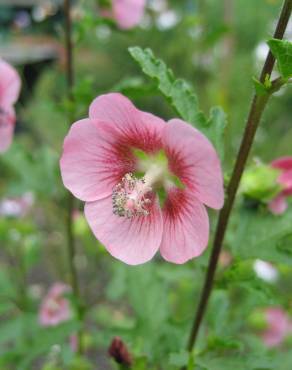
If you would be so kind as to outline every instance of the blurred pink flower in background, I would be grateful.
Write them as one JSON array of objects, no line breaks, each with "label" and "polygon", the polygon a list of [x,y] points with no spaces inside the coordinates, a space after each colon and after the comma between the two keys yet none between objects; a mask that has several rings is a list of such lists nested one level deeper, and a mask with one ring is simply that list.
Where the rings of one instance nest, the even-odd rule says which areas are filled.
[{"label": "blurred pink flower in background", "polygon": [[127,98],[120,94],[107,94],[96,98],[89,108],[89,118],[78,121],[71,128],[64,142],[63,152],[60,163],[63,183],[76,197],[86,202],[85,207],[85,216],[94,234],[114,257],[133,265],[148,262],[159,249],[162,257],[168,261],[179,264],[200,255],[205,249],[208,243],[209,231],[209,220],[205,205],[217,209],[222,208],[224,196],[222,172],[218,156],[212,145],[204,135],[190,125],[179,119],[173,119],[167,123],[154,115],[138,110]]},{"label": "blurred pink flower in background", "polygon": [[21,83],[20,78],[16,70],[10,65],[6,62],[0,58],[0,153],[5,152],[9,147],[12,141],[14,130],[15,123],[16,119],[14,110],[13,105],[17,100],[19,95]]},{"label": "blurred pink flower in background", "polygon": [[44,298],[40,308],[39,315],[39,321],[42,326],[53,326],[57,325],[62,322],[69,320],[72,316],[72,312],[69,300],[65,295],[71,291],[70,287],[63,283],[58,282],[52,286],[47,294]]},{"label": "blurred pink flower in background", "polygon": [[286,197],[292,195],[292,157],[286,156],[288,157],[282,157],[278,159],[273,161],[271,164],[272,167],[280,170],[281,172],[280,177],[279,175],[278,181],[283,188],[282,192],[269,203],[269,207],[270,211],[274,214],[280,214],[284,213],[288,206],[287,202]]},{"label": "blurred pink flower in background", "polygon": [[268,347],[272,347],[280,345],[289,334],[292,333],[292,322],[282,308],[278,307],[273,307],[265,310],[265,318],[267,322],[267,328],[263,334],[262,333],[262,338],[264,342]]},{"label": "blurred pink flower in background", "polygon": [[0,217],[14,217],[16,218],[25,216],[30,210],[34,202],[34,196],[32,193],[28,192],[18,197],[10,197],[0,200]]},{"label": "blurred pink flower in background", "polygon": [[122,29],[130,29],[138,25],[141,21],[143,17],[145,10],[146,0],[112,0],[110,9],[105,8],[101,8],[101,15],[104,17],[114,19],[117,23],[118,27]]}]

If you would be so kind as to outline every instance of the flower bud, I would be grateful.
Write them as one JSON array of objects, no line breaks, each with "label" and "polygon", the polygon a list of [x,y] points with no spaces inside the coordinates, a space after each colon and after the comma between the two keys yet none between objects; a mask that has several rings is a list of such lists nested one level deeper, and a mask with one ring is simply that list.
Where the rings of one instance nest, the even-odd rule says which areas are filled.
[{"label": "flower bud", "polygon": [[277,180],[279,176],[280,172],[279,170],[271,167],[271,166],[263,164],[258,164],[251,167],[245,171],[242,178],[240,187],[240,191],[247,197],[262,202],[266,203],[267,202],[276,196],[281,192],[282,188]]},{"label": "flower bud", "polygon": [[127,348],[125,344],[119,337],[115,337],[112,341],[108,351],[110,357],[112,357],[117,363],[130,367],[133,363],[132,357]]}]

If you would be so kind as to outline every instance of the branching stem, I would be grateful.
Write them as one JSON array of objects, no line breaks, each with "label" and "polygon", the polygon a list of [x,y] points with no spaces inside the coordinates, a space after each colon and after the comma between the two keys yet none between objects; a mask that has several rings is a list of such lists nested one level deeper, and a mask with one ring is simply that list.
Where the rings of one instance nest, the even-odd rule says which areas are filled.
[{"label": "branching stem", "polygon": [[[258,127],[264,110],[269,99],[275,89],[272,89],[271,92],[265,95],[259,95],[255,94],[252,101],[244,133],[231,178],[227,188],[226,201],[219,215],[213,246],[204,284],[199,303],[194,319],[192,328],[187,346],[187,351],[192,351],[195,344],[199,329],[205,314],[208,302],[214,282],[214,278],[219,256],[223,243],[229,219],[233,206],[235,198],[242,174]],[[284,35],[291,14],[292,4],[292,0],[285,0],[273,38],[282,39]],[[275,63],[275,59],[271,52],[269,52],[260,76],[260,82],[264,83],[266,76],[270,76],[272,72]],[[274,88],[279,81],[275,80]]]}]

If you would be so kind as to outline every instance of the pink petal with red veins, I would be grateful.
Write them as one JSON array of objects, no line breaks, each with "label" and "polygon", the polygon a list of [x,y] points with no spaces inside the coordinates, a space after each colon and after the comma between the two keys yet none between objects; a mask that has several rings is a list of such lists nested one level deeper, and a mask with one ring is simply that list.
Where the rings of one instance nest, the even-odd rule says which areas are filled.
[{"label": "pink petal with red veins", "polygon": [[10,65],[6,62],[0,58],[0,107],[5,108],[12,106],[18,98],[20,90],[21,83],[20,78],[16,70]]},{"label": "pink petal with red veins", "polygon": [[274,214],[277,215],[279,215],[285,212],[288,206],[287,202],[284,196],[280,194],[280,195],[273,199],[268,205],[269,210]]},{"label": "pink petal with red veins", "polygon": [[134,27],[140,23],[144,14],[144,9],[146,4],[146,0],[114,0],[112,5],[113,9],[113,14],[114,18],[117,22],[120,28],[125,29],[129,29]]},{"label": "pink petal with red veins", "polygon": [[163,140],[163,145],[169,160],[169,167],[172,172],[193,192],[193,196],[203,203],[212,208],[218,209],[222,208],[224,200],[223,177],[220,162],[217,154],[214,148],[207,138],[201,133],[188,124],[181,120],[177,119],[170,120],[164,131]]},{"label": "pink petal with red veins", "polygon": [[154,152],[161,149],[161,136],[166,124],[163,120],[149,113],[143,112],[139,110],[133,105],[131,101],[122,95],[117,93],[110,93],[112,94],[101,95],[94,100],[89,109],[89,117],[92,119],[115,124],[116,129],[120,136],[120,140],[124,142],[125,144],[142,150],[146,152]]},{"label": "pink petal with red veins", "polygon": [[288,170],[292,170],[292,157],[286,156],[287,157],[282,157],[275,160],[271,163],[272,167],[280,169],[285,171]]},{"label": "pink petal with red veins", "polygon": [[174,188],[169,191],[168,196],[163,209],[163,219],[164,223],[163,236],[160,251],[163,258],[170,262],[181,264],[189,260],[202,254],[208,244],[209,230],[209,221],[207,212],[203,204],[195,198],[193,194],[189,191],[179,190]]},{"label": "pink petal with red veins", "polygon": [[15,115],[14,111],[11,107],[8,112],[6,110],[6,115],[1,117],[1,112],[0,115],[0,153],[3,153],[8,150],[11,144],[13,137],[14,133],[15,121]]},{"label": "pink petal with red veins", "polygon": [[113,188],[121,179],[127,173],[133,171],[135,162],[129,148],[125,148],[119,141],[119,137],[113,124],[105,124],[102,122],[96,122],[89,119],[84,119],[73,124],[64,142],[63,153],[60,162],[61,172],[64,185],[78,198],[85,201],[94,201],[106,197],[112,193]]},{"label": "pink petal with red veins", "polygon": [[161,210],[156,199],[151,208],[149,216],[139,216],[131,218],[121,217],[113,214],[112,198],[110,197],[94,202],[85,204],[85,216],[96,238],[102,243],[112,256],[130,265],[136,265],[144,263],[150,260],[156,253],[161,243],[163,226]]}]

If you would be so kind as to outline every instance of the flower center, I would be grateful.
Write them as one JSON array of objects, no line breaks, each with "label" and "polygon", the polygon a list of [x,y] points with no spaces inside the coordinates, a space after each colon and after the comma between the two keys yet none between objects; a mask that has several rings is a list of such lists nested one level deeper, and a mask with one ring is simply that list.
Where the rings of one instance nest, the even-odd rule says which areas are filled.
[{"label": "flower center", "polygon": [[135,216],[147,216],[149,213],[149,207],[151,203],[151,199],[150,194],[153,188],[147,184],[144,177],[140,179],[136,178],[133,174],[129,173],[123,177],[121,182],[116,185],[113,190],[112,196],[113,208],[113,213],[121,217],[131,218]]},{"label": "flower center", "polygon": [[163,204],[166,194],[166,190],[173,186],[178,187],[182,187],[180,180],[175,176],[169,172],[168,163],[168,159],[162,150],[154,155],[149,155],[139,150],[134,150],[134,154],[137,159],[137,172],[134,176],[132,173],[127,173],[122,179],[113,189],[112,197],[113,213],[118,216],[123,217],[132,218],[136,216],[148,216],[150,212],[150,206],[153,200],[153,193],[156,192],[159,198],[160,204]]}]

